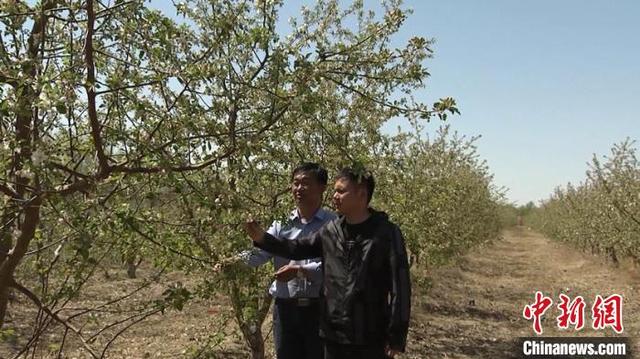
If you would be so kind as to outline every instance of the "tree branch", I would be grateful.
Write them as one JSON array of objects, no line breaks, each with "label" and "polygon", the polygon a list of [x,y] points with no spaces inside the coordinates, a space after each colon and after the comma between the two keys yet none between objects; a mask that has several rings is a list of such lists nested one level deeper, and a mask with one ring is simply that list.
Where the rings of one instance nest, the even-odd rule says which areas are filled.
[{"label": "tree branch", "polygon": [[115,92],[122,90],[147,86],[154,85],[159,83],[162,81],[156,80],[152,81],[146,82],[145,83],[135,84],[123,86],[115,88],[111,88],[106,90],[95,92],[96,96],[105,94]]},{"label": "tree branch", "polygon": [[389,108],[395,110],[404,115],[411,112],[417,112],[425,116],[431,116],[434,112],[416,108],[400,107],[386,101],[379,99],[367,94],[360,90],[352,86],[346,84],[326,74],[320,74],[320,76],[326,79],[347,90],[356,94],[365,99],[375,103],[381,106]]},{"label": "tree branch", "polygon": [[65,320],[61,318],[54,312],[43,304],[36,294],[35,294],[25,287],[21,285],[14,280],[9,285],[14,288],[23,294],[33,302],[37,307],[43,311],[52,318],[61,324],[66,328],[70,330],[76,334],[80,340],[84,348],[90,353],[93,358],[100,358],[88,344],[83,337],[80,330],[76,329],[73,325],[69,323]]},{"label": "tree branch", "polygon": [[131,220],[125,222],[125,224],[142,237],[153,244],[162,248],[170,252],[196,261],[205,264],[212,265],[216,263],[205,259],[196,257],[186,253],[177,250],[169,246],[163,244],[157,241],[139,229],[135,223],[136,219],[131,217]]},{"label": "tree branch", "polygon": [[86,180],[91,178],[91,176],[76,171],[61,164],[54,162],[48,162],[48,165],[52,168],[61,170],[70,174],[76,177],[81,178]]},{"label": "tree branch", "polygon": [[15,190],[10,187],[5,183],[0,183],[0,192],[1,192],[10,197],[15,199],[19,199],[21,197],[20,196]]},{"label": "tree branch", "polygon": [[158,166],[148,167],[128,167],[122,164],[110,167],[113,173],[126,173],[130,174],[141,173],[175,172],[184,172],[198,170],[205,168],[233,154],[236,150],[233,146],[226,151],[216,157],[200,163],[191,165],[173,166],[162,167]]},{"label": "tree branch", "polygon": [[[146,319],[147,318],[160,312],[164,309],[158,308],[145,313],[138,318],[134,320],[130,323],[117,332],[109,341],[105,346],[102,352],[101,358],[105,356],[106,352],[111,344],[124,332],[129,328],[134,325]],[[128,320],[133,318],[129,318],[126,320]]]},{"label": "tree branch", "polygon": [[138,1],[123,1],[119,3],[117,3],[111,7],[98,11],[94,17],[99,18],[106,15],[106,13],[108,13],[121,7],[123,7],[133,3],[135,3]]},{"label": "tree branch", "polygon": [[99,165],[99,170],[97,177],[102,178],[106,178],[110,172],[108,158],[105,154],[101,134],[101,126],[98,119],[96,108],[96,94],[95,87],[96,83],[95,72],[93,41],[93,36],[95,20],[95,15],[93,6],[94,0],[87,0],[87,30],[84,47],[84,52],[85,64],[87,68],[87,74],[85,88],[87,94],[88,106],[88,115],[91,128],[91,133]]}]

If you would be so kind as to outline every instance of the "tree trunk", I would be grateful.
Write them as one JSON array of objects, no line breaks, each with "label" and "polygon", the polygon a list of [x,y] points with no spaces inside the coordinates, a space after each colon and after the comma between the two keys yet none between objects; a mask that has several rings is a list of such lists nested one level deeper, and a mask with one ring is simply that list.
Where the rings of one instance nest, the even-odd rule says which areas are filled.
[{"label": "tree trunk", "polygon": [[251,359],[265,359],[264,342],[260,326],[259,328],[258,326],[254,332],[249,331],[248,329],[246,334],[245,332],[245,337],[250,348],[251,352]]},{"label": "tree trunk", "polygon": [[8,303],[9,297],[9,287],[7,286],[0,285],[0,329],[2,329],[4,322],[5,324],[5,319],[7,312]]},{"label": "tree trunk", "polygon": [[263,295],[259,301],[256,316],[251,320],[245,320],[242,315],[244,306],[246,302],[240,299],[240,292],[236,283],[232,282],[230,289],[230,297],[236,320],[244,339],[250,350],[252,359],[265,359],[265,354],[264,339],[262,334],[261,327],[269,311],[271,305],[272,299],[269,293],[265,290]]},{"label": "tree trunk", "polygon": [[27,252],[29,244],[34,237],[36,229],[39,223],[40,217],[40,207],[42,199],[37,196],[31,201],[31,205],[24,210],[24,220],[20,228],[21,233],[17,239],[11,254],[7,256],[0,265],[0,328],[3,327],[7,309],[9,289],[12,283],[15,270]]},{"label": "tree trunk", "polygon": [[127,277],[130,279],[135,279],[136,277],[136,270],[137,268],[135,262],[132,260],[128,260],[127,263]]},{"label": "tree trunk", "polygon": [[[14,280],[14,273],[26,253],[40,221],[40,207],[43,198],[38,194],[40,190],[40,182],[37,175],[34,182],[30,184],[30,179],[17,173],[23,169],[26,162],[30,159],[33,152],[33,143],[38,137],[38,113],[34,103],[40,94],[29,80],[15,85],[16,94],[20,94],[17,99],[15,126],[15,138],[19,151],[14,151],[11,172],[14,177],[15,191],[14,199],[21,201],[31,197],[27,202],[23,202],[23,205],[27,204],[19,215],[22,219],[22,223],[5,226],[9,229],[19,228],[19,232],[14,245],[10,253],[3,254],[0,258],[0,328],[3,328],[8,305],[9,289]],[[25,59],[22,63],[21,67],[26,79],[32,80],[35,84],[38,73],[38,54],[45,37],[49,11],[56,6],[57,1],[51,0],[43,2],[38,16],[34,17],[31,32],[27,42],[28,46]],[[6,231],[1,239],[3,248],[7,246]],[[33,190],[28,188],[34,188],[35,192],[25,195]]]},{"label": "tree trunk", "polygon": [[619,266],[619,262],[615,249],[612,247],[608,247],[607,250],[609,257],[613,263],[614,266],[617,267]]},{"label": "tree trunk", "polygon": [[137,264],[135,262],[135,257],[131,258],[127,258],[126,262],[127,268],[127,277],[130,279],[135,279],[136,277]]}]

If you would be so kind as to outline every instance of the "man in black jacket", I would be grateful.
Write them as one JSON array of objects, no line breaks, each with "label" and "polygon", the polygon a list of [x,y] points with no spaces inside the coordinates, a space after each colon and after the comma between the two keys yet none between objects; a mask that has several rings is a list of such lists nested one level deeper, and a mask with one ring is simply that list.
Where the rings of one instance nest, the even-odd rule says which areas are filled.
[{"label": "man in black jacket", "polygon": [[411,290],[407,257],[404,241],[399,228],[389,220],[385,213],[373,210],[368,206],[374,190],[375,183],[372,175],[346,168],[336,176],[333,199],[339,217],[327,223],[312,235],[291,240],[278,239],[267,233],[254,221],[247,221],[246,230],[256,246],[272,253],[292,259],[323,257],[324,284],[321,293],[321,309],[320,336],[325,340],[325,359],[374,359],[392,357],[405,350],[409,322]]}]

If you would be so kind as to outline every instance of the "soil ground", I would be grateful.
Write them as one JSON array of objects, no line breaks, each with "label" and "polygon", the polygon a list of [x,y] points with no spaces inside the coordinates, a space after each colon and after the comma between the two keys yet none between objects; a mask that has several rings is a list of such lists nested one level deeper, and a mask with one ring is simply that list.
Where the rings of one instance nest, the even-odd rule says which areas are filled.
[{"label": "soil ground", "polygon": [[[502,232],[502,238],[486,246],[475,250],[448,266],[440,268],[433,273],[433,286],[424,296],[415,298],[409,349],[406,358],[509,358],[518,356],[517,337],[534,336],[532,322],[523,318],[523,308],[534,302],[535,292],[539,290],[555,301],[543,318],[543,336],[617,336],[611,328],[597,331],[591,328],[591,308],[597,294],[605,298],[612,294],[621,294],[624,298],[622,311],[624,331],[621,335],[631,338],[632,351],[638,354],[640,348],[635,340],[640,332],[640,277],[636,268],[624,264],[616,267],[595,256],[586,255],[523,227]],[[585,327],[578,333],[574,329],[558,330],[555,319],[560,313],[556,306],[559,302],[559,293],[564,293],[572,299],[580,295],[585,299]]]},{"label": "soil ground", "polygon": [[[517,358],[518,349],[515,343],[518,337],[533,336],[532,322],[524,319],[522,313],[524,306],[533,303],[535,291],[541,291],[554,300],[553,307],[547,312],[543,321],[544,336],[618,336],[609,328],[596,331],[591,328],[591,307],[596,295],[621,294],[624,299],[623,314],[624,336],[630,337],[634,353],[640,353],[640,347],[635,339],[640,332],[640,276],[637,269],[625,264],[616,267],[600,258],[584,254],[546,238],[526,228],[521,227],[504,231],[501,238],[479,248],[430,273],[431,288],[415,288],[407,353],[398,358]],[[208,302],[192,301],[181,311],[152,316],[141,324],[133,327],[110,347],[107,358],[172,358],[189,357],[216,331],[222,315],[230,313],[223,299],[219,298]],[[4,329],[10,328],[12,333],[0,335],[0,358],[12,358],[26,340],[36,312],[25,298],[19,297],[10,305],[11,319]],[[556,328],[555,318],[559,313],[557,307],[559,293],[565,293],[572,299],[579,295],[585,298],[585,328],[578,332],[572,329],[562,331]],[[234,323],[230,321],[224,327],[225,336],[219,346],[205,352],[207,358],[249,358]],[[123,277],[91,284],[87,291],[97,299],[125,291],[133,282]],[[46,334],[41,350],[32,357],[55,357],[58,334]],[[88,357],[71,338],[62,357],[83,358]],[[268,334],[267,353],[272,355],[269,320],[262,328]],[[167,281],[184,279],[178,274],[172,274]],[[167,287],[162,283],[158,283],[157,292]]]}]

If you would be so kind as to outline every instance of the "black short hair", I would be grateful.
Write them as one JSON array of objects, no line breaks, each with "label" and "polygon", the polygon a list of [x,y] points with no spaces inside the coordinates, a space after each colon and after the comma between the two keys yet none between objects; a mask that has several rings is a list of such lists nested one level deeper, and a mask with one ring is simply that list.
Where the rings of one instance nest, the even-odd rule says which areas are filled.
[{"label": "black short hair", "polygon": [[374,192],[375,186],[375,181],[372,173],[363,168],[356,170],[350,167],[345,167],[335,176],[336,180],[343,178],[345,178],[357,184],[366,186],[367,192],[367,203],[370,202]]},{"label": "black short hair", "polygon": [[326,185],[328,180],[328,175],[326,169],[325,169],[317,163],[307,162],[303,162],[296,167],[292,172],[291,178],[295,177],[295,175],[301,172],[308,173],[312,174],[315,179],[322,185]]}]

